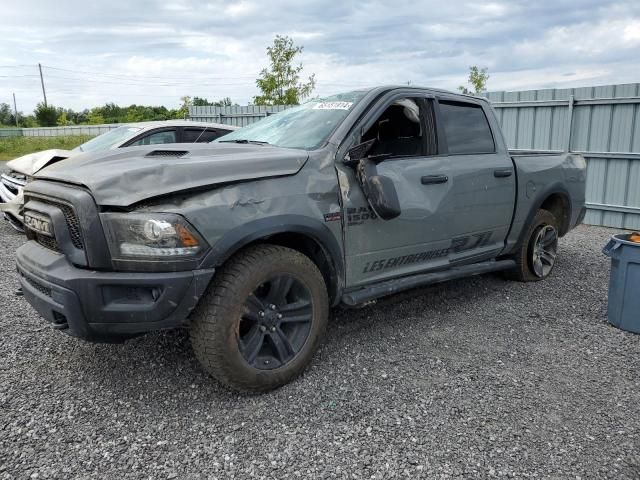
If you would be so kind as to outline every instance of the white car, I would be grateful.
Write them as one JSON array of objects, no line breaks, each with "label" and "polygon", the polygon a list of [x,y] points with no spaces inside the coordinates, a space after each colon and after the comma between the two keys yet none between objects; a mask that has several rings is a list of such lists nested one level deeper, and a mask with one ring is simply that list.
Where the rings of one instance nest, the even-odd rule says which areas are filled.
[{"label": "white car", "polygon": [[176,143],[199,143],[210,142],[240,127],[215,123],[194,122],[185,120],[168,120],[125,124],[91,139],[72,150],[53,149],[29,154],[7,162],[6,167],[9,171],[0,175],[0,211],[4,212],[4,216],[16,230],[22,231],[22,208],[23,204],[22,189],[34,174],[48,165],[84,152],[94,152],[125,147],[145,145]]}]

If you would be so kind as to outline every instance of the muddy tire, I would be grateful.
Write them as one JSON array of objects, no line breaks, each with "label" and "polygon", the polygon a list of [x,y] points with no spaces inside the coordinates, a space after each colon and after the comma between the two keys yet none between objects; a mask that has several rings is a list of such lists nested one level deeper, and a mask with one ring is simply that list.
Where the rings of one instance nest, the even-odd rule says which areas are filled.
[{"label": "muddy tire", "polygon": [[522,282],[530,282],[543,280],[551,274],[556,261],[558,241],[558,221],[552,213],[540,208],[529,226],[522,242],[515,254],[511,258],[516,261],[517,267],[511,270],[505,271],[505,277]]},{"label": "muddy tire", "polygon": [[260,245],[246,249],[230,259],[214,277],[213,281],[194,312],[190,334],[195,355],[206,370],[223,384],[235,390],[250,393],[264,392],[284,385],[300,375],[310,362],[321,341],[327,325],[329,307],[327,291],[322,274],[308,257],[292,249],[273,245]]}]

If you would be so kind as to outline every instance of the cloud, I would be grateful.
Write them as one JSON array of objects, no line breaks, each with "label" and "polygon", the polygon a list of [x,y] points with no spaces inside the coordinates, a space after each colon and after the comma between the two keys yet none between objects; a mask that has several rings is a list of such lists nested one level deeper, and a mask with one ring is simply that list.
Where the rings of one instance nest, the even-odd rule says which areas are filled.
[{"label": "cloud", "polygon": [[364,86],[405,82],[452,89],[465,82],[469,64],[489,67],[491,89],[514,89],[632,82],[640,81],[640,62],[636,61],[640,40],[640,2],[629,0],[604,1],[598,0],[496,0],[492,1],[380,0],[343,1],[319,0],[272,0],[268,3],[248,0],[235,2],[195,0],[87,2],[83,0],[52,2],[45,0],[22,0],[3,12],[3,21],[0,25],[0,102],[7,101],[15,90],[21,110],[30,111],[41,98],[37,63],[43,64],[49,102],[71,108],[84,108],[107,102],[177,105],[182,94],[215,99],[226,96],[245,104],[256,94],[255,76],[267,63],[265,49],[277,33],[289,35],[303,46],[304,77],[316,73],[317,94],[324,95]]}]

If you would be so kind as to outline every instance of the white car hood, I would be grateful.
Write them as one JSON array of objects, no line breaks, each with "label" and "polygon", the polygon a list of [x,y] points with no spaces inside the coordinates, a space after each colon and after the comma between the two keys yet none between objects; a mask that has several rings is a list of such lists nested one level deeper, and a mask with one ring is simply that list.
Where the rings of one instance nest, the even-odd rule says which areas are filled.
[{"label": "white car hood", "polygon": [[68,158],[75,154],[71,150],[51,149],[43,151],[25,155],[9,161],[6,165],[8,169],[30,176],[32,176],[37,172],[53,161]]}]

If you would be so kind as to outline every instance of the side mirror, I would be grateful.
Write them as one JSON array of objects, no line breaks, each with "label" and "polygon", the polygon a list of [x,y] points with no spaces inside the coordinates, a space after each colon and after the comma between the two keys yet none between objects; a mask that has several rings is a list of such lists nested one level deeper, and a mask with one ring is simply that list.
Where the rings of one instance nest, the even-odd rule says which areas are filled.
[{"label": "side mirror", "polygon": [[376,141],[375,138],[356,145],[350,148],[347,153],[347,157],[345,159],[345,163],[349,165],[353,165],[358,164],[359,161],[367,156],[367,154],[373,146]]},{"label": "side mirror", "polygon": [[357,177],[365,196],[374,212],[384,220],[390,220],[400,215],[401,211],[400,205],[396,190],[392,180],[389,178],[378,174],[375,162],[367,158],[361,158],[358,164],[357,171]]}]

